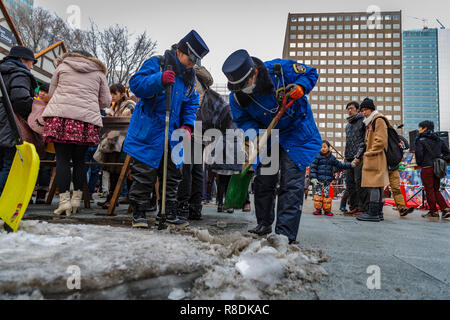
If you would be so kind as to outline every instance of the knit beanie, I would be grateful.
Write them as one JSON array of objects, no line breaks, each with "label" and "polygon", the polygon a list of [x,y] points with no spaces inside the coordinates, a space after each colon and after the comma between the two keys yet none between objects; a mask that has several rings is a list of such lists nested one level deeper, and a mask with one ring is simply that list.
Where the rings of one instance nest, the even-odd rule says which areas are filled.
[{"label": "knit beanie", "polygon": [[360,108],[361,110],[366,109],[376,110],[376,107],[372,99],[367,98],[361,103]]}]

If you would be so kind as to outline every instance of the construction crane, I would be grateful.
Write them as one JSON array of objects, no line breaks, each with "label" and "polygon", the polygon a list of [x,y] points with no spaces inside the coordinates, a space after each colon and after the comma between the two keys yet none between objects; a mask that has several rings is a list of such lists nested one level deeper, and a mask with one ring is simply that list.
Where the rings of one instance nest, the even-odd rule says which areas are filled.
[{"label": "construction crane", "polygon": [[436,18],[437,23],[441,26],[441,29],[446,29],[446,27],[439,21],[440,20]]},{"label": "construction crane", "polygon": [[411,16],[408,16],[408,17],[418,20],[422,21],[424,26],[423,29],[426,30],[428,29],[428,19],[423,18],[419,18]]}]

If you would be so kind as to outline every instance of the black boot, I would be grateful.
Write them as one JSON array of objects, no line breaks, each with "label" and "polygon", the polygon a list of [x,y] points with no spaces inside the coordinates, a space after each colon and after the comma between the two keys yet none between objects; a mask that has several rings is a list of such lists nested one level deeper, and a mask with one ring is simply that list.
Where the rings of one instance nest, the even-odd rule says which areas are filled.
[{"label": "black boot", "polygon": [[189,203],[187,202],[183,202],[178,204],[177,215],[180,219],[181,218],[185,220],[188,220],[189,214]]},{"label": "black boot", "polygon": [[45,190],[37,190],[37,192],[35,204],[40,204],[38,205],[46,204],[46,195],[47,191]]},{"label": "black boot", "polygon": [[157,203],[156,194],[152,194],[151,201],[150,199],[149,205],[147,211],[150,212],[156,212],[158,210]]},{"label": "black boot", "polygon": [[146,218],[145,207],[140,206],[135,204],[132,204],[133,214],[132,227],[135,228],[149,228],[148,223]]},{"label": "black boot", "polygon": [[[159,221],[161,217],[162,204],[161,199],[158,202],[158,212],[156,220]],[[167,213],[167,210],[166,211]]]},{"label": "black boot", "polygon": [[272,226],[261,226],[261,227],[256,233],[257,235],[262,237],[263,236],[268,235],[272,233]]},{"label": "black boot", "polygon": [[177,202],[171,201],[167,201],[166,205],[166,209],[167,223],[171,225],[178,227],[176,228],[181,228],[189,226],[189,223],[187,222],[187,218],[179,216],[177,216],[178,212],[178,209]]},{"label": "black boot", "polygon": [[380,221],[384,221],[384,214],[383,210],[384,206],[384,203],[380,203],[379,206],[379,213]]},{"label": "black boot", "polygon": [[200,204],[196,204],[198,205],[190,205],[189,210],[189,220],[200,221],[202,220],[202,209],[204,207]]},{"label": "black boot", "polygon": [[382,212],[382,206],[377,202],[370,202],[369,205],[369,210],[356,218],[360,221],[377,222],[380,222],[380,212]]},{"label": "black boot", "polygon": [[249,233],[256,234],[260,231],[263,226],[261,225],[257,225],[256,227],[248,231]]},{"label": "black boot", "polygon": [[265,226],[261,224],[262,225],[259,225],[253,229],[252,229],[247,232],[254,234],[259,235],[257,236],[262,236],[267,235],[272,233],[272,226]]}]

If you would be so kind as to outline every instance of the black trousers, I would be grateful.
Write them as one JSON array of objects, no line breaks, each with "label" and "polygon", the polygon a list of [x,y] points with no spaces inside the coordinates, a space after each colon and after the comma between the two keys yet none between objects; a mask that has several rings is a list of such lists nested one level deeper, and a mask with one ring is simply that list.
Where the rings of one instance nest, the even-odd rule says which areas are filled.
[{"label": "black trousers", "polygon": [[108,199],[112,199],[112,197],[114,193],[118,183],[119,177],[120,179],[120,174],[110,172],[110,182],[108,195]]},{"label": "black trousers", "polygon": [[369,202],[372,202],[379,203],[383,202],[384,197],[383,196],[383,188],[367,188],[367,192],[369,193],[369,197],[368,198]]},{"label": "black trousers", "polygon": [[[224,198],[226,194],[231,177],[230,175],[222,175],[218,174],[217,177],[218,190],[217,195],[217,201],[218,205],[223,205],[224,203]],[[248,195],[247,198],[248,200]]]},{"label": "black trousers", "polygon": [[341,208],[346,208],[349,198],[349,193],[347,189],[346,189],[343,194],[341,201],[340,208],[343,209]]},{"label": "black trousers", "polygon": [[285,151],[280,146],[280,173],[273,175],[261,175],[259,167],[254,183],[255,185],[255,202],[256,216],[258,225],[271,226],[275,219],[276,190],[278,181],[280,182],[280,187],[278,193],[278,202],[276,228],[275,230],[276,234],[286,235],[291,241],[296,241],[299,229],[303,206],[304,196],[305,178],[306,170],[300,170]]},{"label": "black trousers", "polygon": [[[133,183],[129,191],[129,199],[131,204],[137,206],[141,210],[146,210],[150,204],[151,194],[154,192],[156,180],[159,178],[160,192],[162,198],[163,178],[163,158],[158,168],[154,168],[133,158],[132,174]],[[167,203],[171,202],[176,204],[177,198],[178,187],[182,179],[182,170],[176,168],[175,164],[169,158],[167,171],[168,171],[167,179],[166,198]]]},{"label": "black trousers", "polygon": [[203,164],[195,164],[194,159],[195,154],[194,153],[195,148],[194,145],[194,138],[192,138],[192,146],[193,146],[191,154],[191,164],[184,164],[182,169],[182,173],[183,177],[178,189],[178,202],[181,204],[187,204],[196,206],[200,206],[202,204],[203,194],[203,181],[204,177]]},{"label": "black trousers", "polygon": [[346,170],[346,181],[347,189],[349,193],[349,201],[350,211],[351,211],[357,208],[361,211],[367,210],[368,202],[368,192],[366,188],[361,188],[362,178],[362,168],[363,166],[362,163],[356,167]]},{"label": "black trousers", "polygon": [[15,156],[17,150],[16,147],[6,148],[8,147],[0,147],[0,195],[1,195],[6,184],[9,174],[12,165],[14,160]]},{"label": "black trousers", "polygon": [[[56,184],[60,193],[65,193],[70,190],[70,184],[73,180],[74,188],[76,190],[82,190],[83,186],[86,181],[86,176],[85,155],[88,149],[88,146],[77,145],[73,144],[55,143],[54,142],[56,154]],[[71,173],[70,161],[73,161],[73,177]]]},{"label": "black trousers", "polygon": [[217,176],[212,170],[211,165],[207,165],[207,171],[206,176],[207,174],[206,181],[206,199],[207,201],[211,201],[213,192],[214,182]]}]

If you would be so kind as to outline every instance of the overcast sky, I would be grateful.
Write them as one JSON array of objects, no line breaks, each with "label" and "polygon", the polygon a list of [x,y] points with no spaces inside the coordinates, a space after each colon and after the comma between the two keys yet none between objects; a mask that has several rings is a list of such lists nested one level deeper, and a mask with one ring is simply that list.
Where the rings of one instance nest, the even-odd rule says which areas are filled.
[{"label": "overcast sky", "polygon": [[40,6],[65,18],[69,15],[65,12],[70,5],[78,5],[81,10],[81,28],[88,27],[90,18],[102,28],[117,23],[127,26],[131,32],[139,33],[146,30],[158,43],[157,54],[162,54],[168,47],[177,42],[192,29],[197,30],[212,51],[203,61],[203,65],[211,71],[217,83],[225,83],[226,79],[220,69],[230,53],[242,48],[247,49],[251,54],[265,60],[280,58],[282,54],[288,13],[353,12],[365,12],[370,5],[376,5],[384,11],[402,10],[404,29],[422,29],[423,23],[408,16],[412,16],[429,19],[429,27],[437,27],[436,17],[450,29],[450,0],[411,1],[401,0],[347,0],[343,1],[331,0],[316,0],[312,1],[290,0],[174,0],[144,1],[132,0],[118,1],[96,0],[35,0],[35,5]]}]

